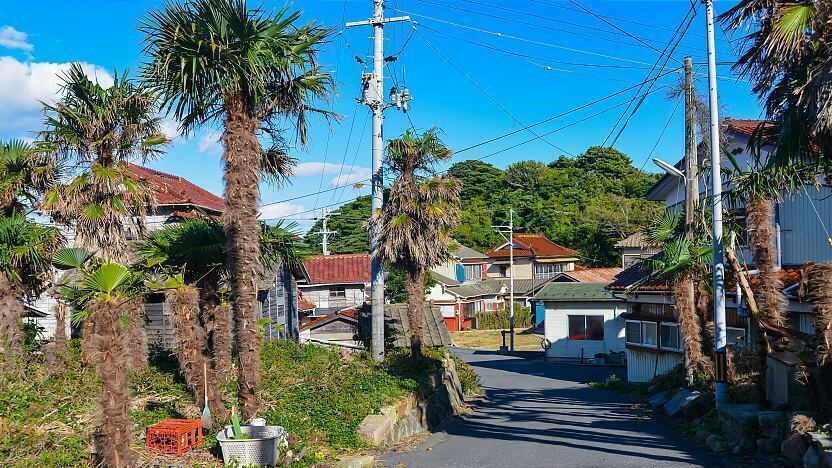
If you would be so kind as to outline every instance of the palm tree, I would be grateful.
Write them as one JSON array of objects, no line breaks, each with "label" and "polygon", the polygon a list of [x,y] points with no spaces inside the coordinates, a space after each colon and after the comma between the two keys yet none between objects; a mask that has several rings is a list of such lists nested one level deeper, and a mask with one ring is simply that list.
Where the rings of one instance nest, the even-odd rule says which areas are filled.
[{"label": "palm tree", "polygon": [[[318,48],[325,42],[330,31],[313,22],[301,25],[299,12],[290,12],[285,8],[271,15],[260,9],[250,9],[245,0],[193,0],[186,3],[172,2],[148,15],[139,29],[146,34],[145,51],[149,58],[144,70],[144,79],[162,96],[163,106],[180,120],[183,133],[188,133],[205,123],[223,122],[223,152],[226,209],[222,219],[227,241],[226,253],[232,280],[231,287],[238,360],[238,390],[244,418],[254,417],[260,406],[256,393],[259,376],[259,339],[257,325],[257,273],[260,269],[257,237],[259,184],[263,174],[279,179],[288,176],[292,161],[282,150],[281,125],[291,119],[297,140],[304,144],[307,140],[307,121],[310,113],[326,113],[314,107],[314,100],[331,95],[333,82],[317,65]],[[258,135],[270,136],[276,143],[264,152]]]},{"label": "palm tree", "polygon": [[25,298],[35,298],[45,290],[50,269],[51,256],[63,242],[63,238],[57,229],[36,224],[21,215],[0,218],[0,371],[12,365],[22,349],[22,333],[20,327],[20,320],[23,315]]},{"label": "palm tree", "polygon": [[54,265],[58,268],[72,272],[60,286],[61,297],[75,309],[75,320],[84,320],[90,332],[82,344],[86,356],[94,365],[103,388],[99,402],[101,407],[101,437],[96,437],[96,452],[103,466],[120,467],[135,466],[136,457],[130,446],[129,397],[126,378],[128,363],[127,330],[123,324],[131,312],[132,302],[142,289],[141,278],[125,266],[95,258],[92,253],[77,248],[61,249],[55,254]]},{"label": "palm tree", "polygon": [[777,142],[771,160],[778,165],[787,165],[795,160],[814,160],[829,169],[832,160],[827,159],[832,152],[832,104],[829,98],[832,88],[832,54],[829,49],[832,42],[832,4],[824,1],[743,0],[722,15],[720,19],[730,28],[735,30],[746,29],[751,31],[743,40],[744,50],[733,68],[752,80],[754,92],[765,101],[766,117],[775,123],[772,129],[760,128],[758,144],[772,138]]},{"label": "palm tree", "polygon": [[46,192],[44,207],[58,222],[74,225],[76,245],[92,251],[106,259],[120,261],[127,261],[127,229],[136,232],[146,213],[155,203],[153,191],[129,170],[128,163],[132,158],[147,158],[159,155],[168,139],[162,134],[154,95],[144,86],[134,84],[125,74],[115,76],[113,85],[106,88],[89,79],[78,64],[73,64],[62,78],[61,97],[56,104],[44,104],[46,129],[40,133],[42,149],[72,162],[79,170],[67,184],[56,186]]},{"label": "palm tree", "polygon": [[662,251],[661,255],[648,260],[647,264],[658,277],[667,279],[670,284],[675,304],[676,317],[682,331],[688,386],[693,383],[694,375],[698,373],[710,374],[712,370],[711,363],[704,353],[703,330],[704,316],[697,312],[696,284],[704,282],[712,251],[701,232],[701,227],[692,229],[693,235],[686,235],[684,231],[684,223],[681,216],[668,209],[656,218],[645,233],[645,239],[652,245],[661,246]]},{"label": "palm tree", "polygon": [[41,194],[52,185],[57,175],[56,165],[54,161],[42,152],[36,150],[29,144],[20,140],[12,140],[7,142],[0,142],[0,213],[7,218],[16,214],[25,214],[26,210],[37,205]]},{"label": "palm tree", "polygon": [[379,247],[375,254],[385,261],[401,268],[405,276],[409,322],[412,330],[411,341],[411,356],[421,357],[424,325],[424,282],[425,272],[448,257],[452,240],[451,233],[458,223],[460,216],[460,184],[458,180],[447,176],[436,175],[433,171],[435,164],[449,160],[452,152],[443,143],[437,129],[433,128],[420,135],[408,130],[399,138],[390,141],[387,146],[386,164],[396,177],[384,207],[377,215],[380,228],[376,233]]}]

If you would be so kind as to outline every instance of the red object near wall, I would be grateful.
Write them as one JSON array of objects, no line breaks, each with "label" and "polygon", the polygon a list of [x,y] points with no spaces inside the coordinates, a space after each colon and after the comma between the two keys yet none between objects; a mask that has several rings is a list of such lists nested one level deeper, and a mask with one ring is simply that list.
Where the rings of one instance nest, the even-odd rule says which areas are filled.
[{"label": "red object near wall", "polygon": [[487,263],[483,263],[482,266],[482,279],[485,280],[487,279],[487,271],[488,265]]},{"label": "red object near wall", "polygon": [[203,434],[200,420],[175,419],[170,418],[154,425],[148,426],[146,432],[146,447],[157,449],[165,453],[176,455],[180,455],[201,444],[203,440]]}]

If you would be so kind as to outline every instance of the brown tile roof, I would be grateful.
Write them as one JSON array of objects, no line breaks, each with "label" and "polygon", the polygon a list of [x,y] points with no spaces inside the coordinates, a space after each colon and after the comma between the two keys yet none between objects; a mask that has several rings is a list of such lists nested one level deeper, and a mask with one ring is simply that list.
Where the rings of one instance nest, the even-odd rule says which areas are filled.
[{"label": "brown tile roof", "polygon": [[[788,288],[800,282],[801,280],[801,266],[793,265],[782,265],[780,272],[780,278],[783,283],[783,289]],[[760,282],[758,274],[749,275],[749,284],[754,292],[755,294]]]},{"label": "brown tile roof", "polygon": [[[520,257],[574,257],[578,255],[578,251],[558,245],[547,238],[542,234],[518,233],[513,235],[515,244],[514,255]],[[485,254],[491,258],[508,258],[510,253],[508,248],[503,249],[493,249]]]},{"label": "brown tile roof", "polygon": [[302,299],[298,300],[298,309],[302,311],[304,311],[313,310],[317,308],[317,305],[313,302]]},{"label": "brown tile roof", "polygon": [[301,325],[299,328],[300,330],[304,330],[332,320],[339,316],[345,317],[351,320],[355,320],[357,324],[358,316],[356,309],[345,309],[343,310],[337,311],[324,316],[319,317],[311,321]]},{"label": "brown tile roof", "polygon": [[200,187],[181,177],[130,163],[129,168],[139,178],[146,181],[156,194],[157,203],[161,205],[190,205],[218,213],[224,211],[225,206],[222,198]]},{"label": "brown tile roof", "polygon": [[739,119],[727,118],[725,121],[728,129],[736,133],[749,137],[754,133],[762,123],[766,129],[771,128],[771,124],[763,120],[747,119]]},{"label": "brown tile roof", "polygon": [[618,241],[615,245],[615,247],[620,248],[648,248],[653,247],[646,242],[642,233],[641,232],[637,232],[625,238]]},{"label": "brown tile roof", "polygon": [[600,268],[578,269],[572,271],[564,272],[564,275],[572,278],[579,282],[596,283],[610,283],[615,280],[616,275],[621,274],[622,268]]},{"label": "brown tile roof", "polygon": [[353,284],[370,282],[370,258],[368,254],[340,254],[336,255],[319,255],[313,256],[304,261],[304,265],[309,275],[310,280],[310,284],[329,284],[346,283]]}]

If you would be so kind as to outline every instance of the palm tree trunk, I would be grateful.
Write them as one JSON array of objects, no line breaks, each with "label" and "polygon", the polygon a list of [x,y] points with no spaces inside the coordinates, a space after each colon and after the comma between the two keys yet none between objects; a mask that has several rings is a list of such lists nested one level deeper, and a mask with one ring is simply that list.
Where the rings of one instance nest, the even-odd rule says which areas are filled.
[{"label": "palm tree trunk", "polygon": [[11,368],[19,358],[23,343],[23,338],[20,323],[24,311],[23,304],[23,291],[18,283],[4,273],[0,273],[0,371]]},{"label": "palm tree trunk", "polygon": [[120,316],[126,312],[123,301],[117,300],[111,302],[96,300],[87,305],[87,322],[91,324],[92,335],[86,338],[91,360],[102,383],[102,392],[100,400],[101,414],[102,436],[96,439],[96,452],[103,466],[118,468],[136,466],[136,457],[130,446],[130,421],[128,412],[129,398],[126,379],[127,367],[127,352],[124,346],[126,333],[120,322]]},{"label": "palm tree trunk", "polygon": [[816,349],[816,358],[818,366],[825,366],[832,363],[832,263],[820,263],[818,264],[806,264],[801,273],[801,287],[800,295],[813,304],[816,310],[814,324],[817,344]]},{"label": "palm tree trunk", "polygon": [[418,358],[422,356],[422,348],[425,322],[424,317],[424,303],[425,299],[424,282],[425,269],[416,265],[409,265],[404,268],[405,272],[405,285],[407,296],[407,314],[411,332],[410,336],[411,354],[412,358]]},{"label": "palm tree trunk", "polygon": [[69,306],[59,298],[53,308],[53,313],[56,323],[55,333],[51,342],[48,346],[48,352],[46,356],[47,362],[51,371],[61,370],[65,364],[67,348],[66,319],[69,313]]},{"label": "palm tree trunk", "polygon": [[776,239],[776,234],[773,221],[774,217],[774,203],[771,199],[759,198],[750,201],[746,204],[746,208],[750,231],[752,235],[752,251],[760,280],[758,300],[761,311],[766,320],[773,325],[784,326],[786,322],[786,301],[782,291],[783,287],[779,272],[775,268],[774,251]]},{"label": "palm tree trunk", "polygon": [[217,381],[212,368],[207,372],[208,383],[204,377],[209,358],[205,354],[207,347],[207,334],[199,322],[199,301],[197,288],[188,285],[183,291],[175,290],[166,291],[165,307],[169,312],[173,323],[175,335],[174,352],[179,362],[179,368],[194,396],[196,402],[200,407],[204,402],[204,396],[207,385],[208,405],[217,422],[227,421],[228,416],[218,388]]},{"label": "palm tree trunk", "polygon": [[128,369],[133,372],[140,372],[148,368],[148,348],[147,337],[145,331],[144,311],[142,298],[136,298],[128,301],[125,305],[129,322],[125,337],[126,341],[125,348],[129,350],[127,359]]},{"label": "palm tree trunk", "polygon": [[672,283],[672,291],[675,302],[676,318],[680,326],[683,337],[683,345],[685,353],[686,377],[689,386],[693,385],[695,372],[704,368],[704,359],[702,337],[702,328],[695,309],[695,290],[691,276],[683,276]]},{"label": "palm tree trunk", "polygon": [[261,404],[257,396],[260,368],[260,339],[257,322],[258,316],[257,286],[261,268],[259,257],[259,225],[257,219],[259,210],[258,203],[262,149],[256,136],[258,121],[249,115],[249,109],[240,97],[231,96],[225,101],[226,115],[224,139],[225,185],[224,195],[226,206],[222,219],[226,236],[226,253],[231,281],[232,307],[235,318],[234,328],[238,363],[238,395],[241,407],[241,415],[244,420],[256,416]]},{"label": "palm tree trunk", "polygon": [[232,367],[231,362],[231,312],[228,305],[223,305],[213,286],[204,285],[200,291],[201,295],[202,324],[207,334],[208,349],[211,357],[211,365],[218,380],[228,381]]}]

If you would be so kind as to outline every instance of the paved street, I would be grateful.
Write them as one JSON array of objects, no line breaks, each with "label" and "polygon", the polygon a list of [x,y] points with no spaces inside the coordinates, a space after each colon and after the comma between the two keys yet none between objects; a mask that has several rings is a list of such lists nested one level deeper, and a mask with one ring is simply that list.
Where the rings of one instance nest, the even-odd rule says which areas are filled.
[{"label": "paved street", "polygon": [[[696,447],[671,430],[668,423],[648,418],[643,411],[633,407],[635,400],[619,394],[586,387],[585,382],[601,380],[611,374],[611,368],[586,367],[546,364],[541,358],[529,359],[501,356],[492,352],[457,350],[481,376],[487,399],[477,404],[473,411],[449,423],[443,432],[434,434],[411,452],[391,452],[380,458],[383,464],[392,467],[518,467],[673,466],[727,466],[723,460]],[[619,368],[615,371],[620,375],[625,371]]]}]

